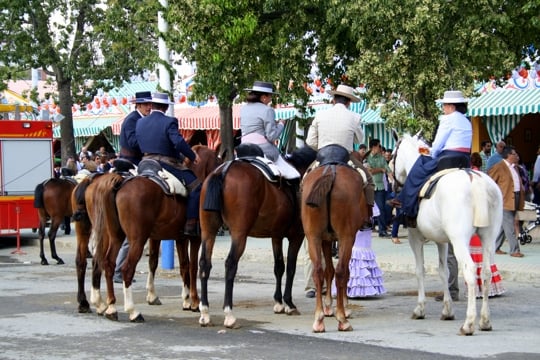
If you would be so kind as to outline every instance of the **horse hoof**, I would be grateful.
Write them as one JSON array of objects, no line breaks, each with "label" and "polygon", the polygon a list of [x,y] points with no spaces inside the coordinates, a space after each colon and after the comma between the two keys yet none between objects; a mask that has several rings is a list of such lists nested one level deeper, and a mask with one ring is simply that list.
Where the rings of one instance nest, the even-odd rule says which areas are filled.
[{"label": "horse hoof", "polygon": [[463,335],[468,336],[472,336],[474,332],[473,330],[469,330],[467,331],[463,329],[465,328],[461,327],[460,330],[460,334]]},{"label": "horse hoof", "polygon": [[351,331],[353,330],[352,325],[348,322],[340,322],[338,325],[338,331]]},{"label": "horse hoof", "polygon": [[80,304],[78,308],[78,313],[92,313],[92,312],[89,305],[87,303],[86,305]]},{"label": "horse hoof", "polygon": [[294,309],[288,309],[288,311],[286,311],[286,314],[292,316],[301,315],[301,314],[297,308],[292,308]]},{"label": "horse hoof", "polygon": [[482,331],[492,331],[492,326],[490,325],[488,326],[481,326],[480,329]]},{"label": "horse hoof", "polygon": [[159,298],[160,297],[156,297],[153,301],[147,301],[149,305],[162,305],[162,303]]},{"label": "horse hoof", "polygon": [[325,331],[325,327],[323,322],[317,322],[313,324],[313,329],[312,327],[313,333],[324,333]]},{"label": "horse hoof", "polygon": [[192,305],[191,310],[191,312],[199,313],[200,311],[198,306],[193,307]]},{"label": "horse hoof", "polygon": [[135,323],[141,323],[145,322],[145,320],[143,316],[139,313],[134,319],[130,319],[130,322]]},{"label": "horse hoof", "polygon": [[117,312],[115,313],[108,314],[106,313],[104,314],[105,318],[106,318],[113,321],[118,321],[118,314]]},{"label": "horse hoof", "polygon": [[440,321],[441,320],[448,321],[455,320],[455,316],[453,315],[441,315]]},{"label": "horse hoof", "polygon": [[425,319],[425,315],[420,315],[413,313],[411,317],[411,319],[416,320],[418,320]]},{"label": "horse hoof", "polygon": [[63,260],[59,258],[57,261],[57,265],[61,265],[65,264]]},{"label": "horse hoof", "polygon": [[41,264],[42,265],[49,265],[48,261],[46,259],[42,259]]},{"label": "horse hoof", "polygon": [[273,308],[273,312],[276,314],[281,314],[285,312],[285,306],[284,308],[283,304],[277,303],[276,302]]}]

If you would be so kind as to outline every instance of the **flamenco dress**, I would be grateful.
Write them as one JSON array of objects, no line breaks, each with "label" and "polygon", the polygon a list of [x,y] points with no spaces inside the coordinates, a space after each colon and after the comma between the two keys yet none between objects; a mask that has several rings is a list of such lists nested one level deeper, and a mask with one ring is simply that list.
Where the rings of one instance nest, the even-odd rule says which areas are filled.
[{"label": "flamenco dress", "polygon": [[[372,230],[357,231],[349,266],[350,275],[347,285],[347,296],[350,298],[358,298],[376,296],[386,293],[383,278],[383,273],[376,261],[376,257],[371,247],[372,235]],[[332,283],[332,296],[336,297],[337,291],[334,280]]]}]

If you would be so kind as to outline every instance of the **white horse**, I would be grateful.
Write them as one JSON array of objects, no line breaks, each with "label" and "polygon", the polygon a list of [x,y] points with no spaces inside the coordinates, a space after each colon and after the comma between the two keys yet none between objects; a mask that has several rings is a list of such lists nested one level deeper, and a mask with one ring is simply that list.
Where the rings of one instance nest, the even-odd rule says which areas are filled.
[{"label": "white horse", "polygon": [[[418,303],[412,314],[412,319],[423,319],[425,315],[424,260],[423,246],[429,239],[436,243],[439,255],[439,275],[443,284],[444,296],[441,320],[454,320],[454,315],[448,285],[447,250],[449,241],[453,245],[455,255],[461,267],[467,285],[468,297],[466,319],[459,332],[464,335],[473,335],[475,328],[476,312],[475,277],[476,269],[469,251],[469,243],[472,235],[476,232],[481,239],[483,250],[483,270],[482,274],[483,286],[482,294],[483,298],[479,324],[479,329],[487,331],[492,329],[488,299],[491,277],[490,262],[494,256],[494,244],[502,222],[502,196],[499,188],[489,176],[479,171],[474,171],[469,169],[450,172],[441,178],[430,198],[421,200],[417,220],[417,228],[408,228],[408,239],[415,256],[418,285]],[[394,175],[397,183],[403,184],[413,165],[420,155],[420,149],[427,146],[416,137],[405,134],[396,146],[393,159]]]}]

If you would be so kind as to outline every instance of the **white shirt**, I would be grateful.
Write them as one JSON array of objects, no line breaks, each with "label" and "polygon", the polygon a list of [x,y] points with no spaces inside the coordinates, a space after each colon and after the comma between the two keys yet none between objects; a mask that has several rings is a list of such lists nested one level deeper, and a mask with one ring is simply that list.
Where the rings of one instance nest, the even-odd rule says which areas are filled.
[{"label": "white shirt", "polygon": [[503,160],[509,168],[510,172],[511,172],[514,186],[514,192],[519,192],[521,188],[520,184],[521,184],[520,178],[518,172],[518,171],[515,167],[515,165],[509,162],[505,159],[503,159]]},{"label": "white shirt", "polygon": [[471,123],[464,115],[457,111],[447,115],[441,115],[439,119],[440,121],[436,135],[432,145],[431,153],[433,158],[437,158],[440,153],[445,150],[450,150],[460,148],[466,148],[470,149],[472,141],[472,127]]}]

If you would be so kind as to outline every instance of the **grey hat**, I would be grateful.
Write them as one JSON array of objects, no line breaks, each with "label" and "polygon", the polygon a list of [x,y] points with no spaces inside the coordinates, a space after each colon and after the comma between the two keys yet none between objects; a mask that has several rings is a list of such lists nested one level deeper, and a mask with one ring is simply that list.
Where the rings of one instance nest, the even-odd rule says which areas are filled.
[{"label": "grey hat", "polygon": [[153,103],[162,104],[172,105],[175,103],[170,100],[168,95],[166,93],[162,93],[156,92],[152,94],[151,102]]},{"label": "grey hat", "polygon": [[274,92],[274,89],[272,83],[260,81],[255,81],[253,87],[244,89],[244,91],[258,92],[260,93],[279,94],[276,92]]}]

